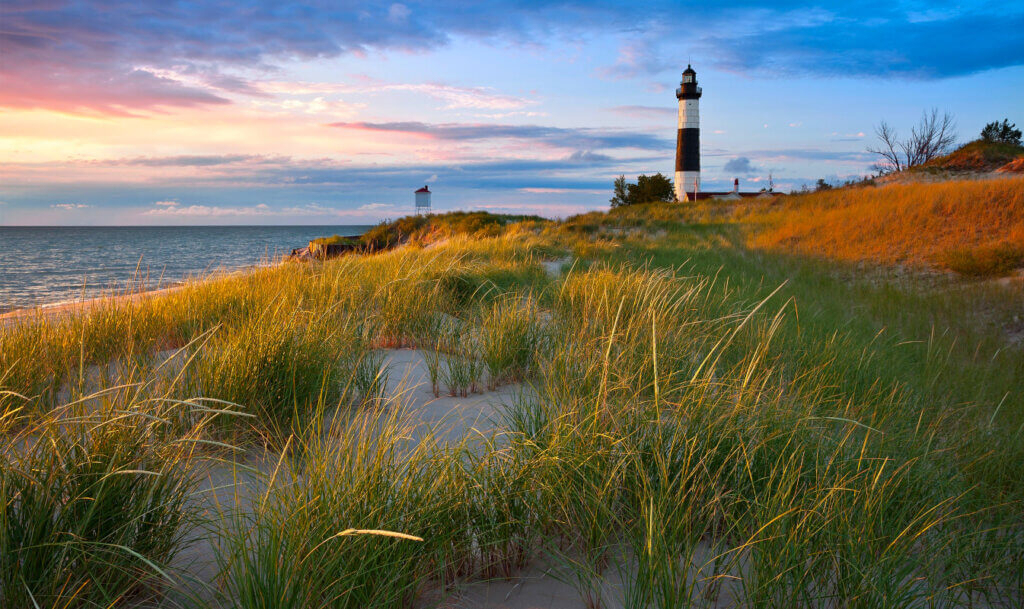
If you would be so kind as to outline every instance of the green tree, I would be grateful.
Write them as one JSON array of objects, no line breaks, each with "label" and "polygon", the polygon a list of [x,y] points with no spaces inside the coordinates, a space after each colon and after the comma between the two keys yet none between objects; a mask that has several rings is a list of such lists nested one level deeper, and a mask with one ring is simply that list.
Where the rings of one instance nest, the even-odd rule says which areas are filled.
[{"label": "green tree", "polygon": [[987,124],[981,131],[981,138],[986,141],[993,142],[1006,143],[1020,146],[1022,141],[1022,131],[1016,128],[1016,124],[1008,122],[1008,119],[1004,119],[1002,123],[995,121]]},{"label": "green tree", "polygon": [[611,207],[614,208],[631,204],[629,199],[628,186],[624,175],[621,175],[615,179],[613,189],[613,196],[610,200]]},{"label": "green tree", "polygon": [[659,172],[651,176],[643,175],[638,176],[637,184],[628,186],[630,197],[632,203],[671,202],[675,200],[674,191],[672,181]]},{"label": "green tree", "polygon": [[649,176],[643,174],[638,176],[637,183],[628,183],[624,176],[620,175],[614,182],[613,193],[610,203],[612,208],[628,205],[655,202],[675,202],[675,197],[672,181],[659,172],[653,175]]}]

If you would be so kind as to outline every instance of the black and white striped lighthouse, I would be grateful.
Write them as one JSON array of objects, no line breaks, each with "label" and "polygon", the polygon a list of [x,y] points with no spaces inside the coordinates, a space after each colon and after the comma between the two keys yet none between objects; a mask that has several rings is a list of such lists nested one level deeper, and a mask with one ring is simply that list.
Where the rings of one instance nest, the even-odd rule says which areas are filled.
[{"label": "black and white striped lighthouse", "polygon": [[682,74],[681,84],[676,93],[679,105],[675,179],[675,193],[678,201],[696,200],[696,194],[700,189],[700,159],[699,100],[702,94],[701,88],[697,84],[695,72],[689,64],[687,68]]}]

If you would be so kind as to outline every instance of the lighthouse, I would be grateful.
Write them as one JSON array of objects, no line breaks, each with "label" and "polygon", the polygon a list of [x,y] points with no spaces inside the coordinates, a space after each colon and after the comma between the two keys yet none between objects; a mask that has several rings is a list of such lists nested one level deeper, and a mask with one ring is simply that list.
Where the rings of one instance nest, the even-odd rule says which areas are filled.
[{"label": "lighthouse", "polygon": [[695,200],[700,187],[699,100],[702,94],[701,88],[697,85],[696,73],[689,64],[683,73],[680,87],[676,89],[676,96],[679,104],[675,180],[675,193],[678,201]]}]

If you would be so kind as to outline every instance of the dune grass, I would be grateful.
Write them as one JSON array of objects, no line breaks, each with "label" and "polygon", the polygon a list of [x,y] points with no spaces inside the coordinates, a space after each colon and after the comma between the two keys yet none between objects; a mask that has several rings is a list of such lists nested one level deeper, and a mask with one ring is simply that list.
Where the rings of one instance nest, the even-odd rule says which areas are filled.
[{"label": "dune grass", "polygon": [[[174,581],[169,564],[183,548],[188,530],[200,524],[199,513],[189,501],[198,484],[198,470],[203,460],[197,450],[211,416],[207,407],[150,396],[150,386],[135,384],[107,389],[84,397],[16,432],[7,426],[2,444],[3,461],[0,473],[0,602],[9,607],[77,607],[120,606],[159,599]],[[192,421],[183,432],[180,420]]]},{"label": "dune grass", "polygon": [[[211,278],[156,299],[115,303],[80,316],[35,319],[0,329],[4,455],[0,470],[0,605],[21,606],[130,606],[183,587],[173,564],[189,533],[208,530],[219,573],[192,605],[213,607],[405,607],[437,601],[476,581],[513,575],[542,563],[592,607],[1015,607],[1024,599],[1024,402],[1024,360],[990,326],[961,314],[971,304],[1002,320],[1022,295],[1007,287],[979,292],[852,280],[829,265],[749,248],[733,221],[685,224],[679,207],[644,206],[552,224],[518,225],[484,235],[311,264],[285,264],[244,276]],[[435,392],[459,395],[520,382],[494,425],[451,442],[442,429],[423,429],[403,392],[392,394],[381,348],[421,348]],[[200,458],[238,459],[261,444],[273,456],[248,488],[212,511],[195,486]],[[555,279],[539,262],[569,252],[572,270]]]},{"label": "dune grass", "polygon": [[[1024,178],[1008,178],[996,180],[967,180],[932,183],[893,184],[877,187],[846,188],[781,198],[770,203],[751,207],[738,215],[743,221],[761,223],[765,228],[752,234],[750,243],[755,247],[780,250],[844,261],[933,266],[971,274],[1004,274],[1021,265],[1020,248],[1024,240]],[[977,258],[1008,249],[1016,253],[1011,256],[1000,256],[1001,262],[993,264],[973,264],[960,262],[971,256]]]}]

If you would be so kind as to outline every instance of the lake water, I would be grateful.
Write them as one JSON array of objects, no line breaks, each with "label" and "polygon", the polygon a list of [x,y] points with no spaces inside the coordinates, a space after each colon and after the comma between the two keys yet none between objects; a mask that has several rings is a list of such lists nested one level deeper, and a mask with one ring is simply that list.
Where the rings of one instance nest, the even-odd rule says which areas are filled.
[{"label": "lake water", "polygon": [[362,234],[369,226],[233,226],[229,227],[0,227],[0,311],[94,297],[133,283],[148,288],[163,286],[215,270],[235,270],[275,259],[305,245],[313,238],[337,234],[349,236]]}]

